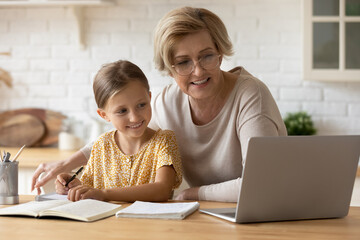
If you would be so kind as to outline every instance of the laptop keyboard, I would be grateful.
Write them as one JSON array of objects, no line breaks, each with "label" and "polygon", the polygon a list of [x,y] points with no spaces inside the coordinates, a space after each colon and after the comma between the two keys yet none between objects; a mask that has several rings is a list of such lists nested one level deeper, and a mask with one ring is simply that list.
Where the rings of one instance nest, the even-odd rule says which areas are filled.
[{"label": "laptop keyboard", "polygon": [[235,212],[223,212],[225,213],[220,213],[221,215],[233,218],[235,218]]}]

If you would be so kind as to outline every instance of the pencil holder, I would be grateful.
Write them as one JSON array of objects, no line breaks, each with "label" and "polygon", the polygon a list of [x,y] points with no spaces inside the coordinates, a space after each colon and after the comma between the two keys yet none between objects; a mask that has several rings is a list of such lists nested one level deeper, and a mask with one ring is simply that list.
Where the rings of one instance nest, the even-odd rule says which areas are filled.
[{"label": "pencil holder", "polygon": [[18,161],[13,161],[15,162],[0,162],[0,205],[3,204],[15,204],[19,203],[18,188]]}]

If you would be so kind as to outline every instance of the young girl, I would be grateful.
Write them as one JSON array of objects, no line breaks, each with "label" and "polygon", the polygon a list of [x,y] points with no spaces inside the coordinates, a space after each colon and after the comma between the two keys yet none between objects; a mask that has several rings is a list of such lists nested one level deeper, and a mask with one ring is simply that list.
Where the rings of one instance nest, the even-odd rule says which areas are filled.
[{"label": "young girl", "polygon": [[80,180],[76,179],[72,181],[65,187],[66,183],[72,175],[64,173],[58,175],[56,182],[56,191],[60,194],[68,194],[68,199],[74,201],[89,198],[107,201],[126,201],[131,202],[136,200],[151,201],[165,201],[169,199],[173,189],[180,185],[182,177],[180,157],[174,133],[168,130],[161,130],[155,131],[147,127],[151,118],[151,108],[150,103],[151,95],[148,82],[146,77],[139,67],[128,61],[119,61],[103,66],[97,74],[94,80],[93,87],[96,102],[98,106],[97,113],[105,120],[112,123],[116,130],[108,132],[99,137],[92,147],[91,156],[83,174]]}]

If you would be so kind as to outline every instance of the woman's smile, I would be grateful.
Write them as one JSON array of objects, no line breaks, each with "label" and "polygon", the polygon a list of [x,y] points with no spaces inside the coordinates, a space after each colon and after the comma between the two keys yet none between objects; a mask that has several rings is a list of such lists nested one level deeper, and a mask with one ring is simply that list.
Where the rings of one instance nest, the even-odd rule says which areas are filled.
[{"label": "woman's smile", "polygon": [[206,83],[210,80],[210,77],[202,80],[199,80],[191,82],[191,84],[196,85],[202,85]]},{"label": "woman's smile", "polygon": [[[174,49],[174,54],[173,61],[175,64],[185,60],[193,62],[193,68],[191,73],[187,75],[181,75],[174,71],[174,78],[181,90],[192,98],[204,100],[217,95],[219,91],[223,86],[223,81],[220,68],[221,61],[220,56],[212,39],[208,31],[200,31],[195,33],[189,34],[183,37],[181,41],[177,43]],[[210,64],[206,61],[209,56],[216,56],[217,65],[210,69],[205,69],[203,64]]]}]

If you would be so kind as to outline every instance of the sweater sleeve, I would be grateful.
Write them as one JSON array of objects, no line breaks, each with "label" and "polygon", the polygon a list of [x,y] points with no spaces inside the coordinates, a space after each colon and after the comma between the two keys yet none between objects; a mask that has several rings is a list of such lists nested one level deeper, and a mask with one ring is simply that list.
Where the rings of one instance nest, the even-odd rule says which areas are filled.
[{"label": "sweater sleeve", "polygon": [[[282,130],[284,127],[278,125],[278,124],[268,117],[264,115],[259,115],[252,118],[245,122],[239,130],[239,138],[241,145],[243,159],[246,160],[246,156],[248,147],[248,142],[251,137],[272,136],[281,136],[286,135],[286,131]],[[281,124],[285,124],[282,121]],[[243,164],[244,166],[244,162],[243,160]]]},{"label": "sweater sleeve", "polygon": [[240,177],[236,179],[216,184],[209,185],[203,186],[200,187],[198,195],[200,201],[210,201],[231,202],[237,202],[239,197],[241,183],[242,179]]},{"label": "sweater sleeve", "polygon": [[[265,116],[260,115],[251,119],[245,123],[242,127],[240,131],[240,137],[241,147],[243,150],[243,166],[246,160],[246,156],[249,138],[256,136],[276,136],[281,135],[276,124],[272,120]],[[242,179],[238,178],[236,179],[227,181],[215,184],[201,186],[199,190],[199,200],[212,201],[233,202],[237,202],[239,196]]]},{"label": "sweater sleeve", "polygon": [[90,142],[80,149],[80,150],[86,158],[88,161],[90,158],[92,147],[94,143],[93,141],[91,142]]}]

